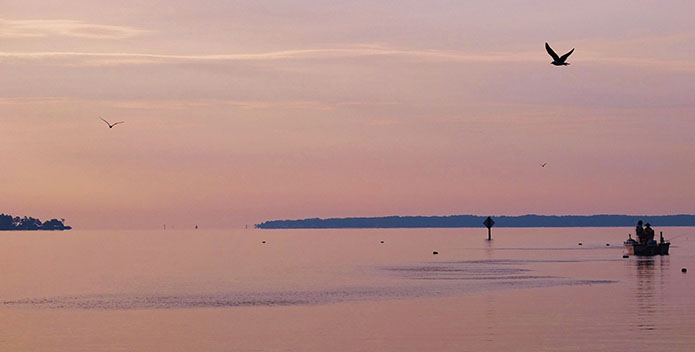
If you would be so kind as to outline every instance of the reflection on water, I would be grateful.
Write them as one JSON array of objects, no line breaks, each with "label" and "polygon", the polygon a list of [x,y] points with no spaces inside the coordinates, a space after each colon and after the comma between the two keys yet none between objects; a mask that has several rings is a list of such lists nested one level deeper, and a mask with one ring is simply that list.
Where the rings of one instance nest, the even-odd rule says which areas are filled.
[{"label": "reflection on water", "polygon": [[664,273],[668,271],[670,261],[668,256],[656,256],[654,257],[637,257],[627,263],[636,273],[634,293],[634,302],[633,306],[636,310],[637,321],[634,323],[638,329],[644,331],[652,331],[657,328],[658,316],[665,314],[660,308],[665,304],[663,295],[664,283],[665,278]]},{"label": "reflection on water", "polygon": [[498,321],[498,317],[497,306],[495,300],[496,300],[495,296],[491,295],[486,295],[484,302],[484,318],[485,330],[483,336],[487,343],[491,343],[498,340],[499,336]]}]

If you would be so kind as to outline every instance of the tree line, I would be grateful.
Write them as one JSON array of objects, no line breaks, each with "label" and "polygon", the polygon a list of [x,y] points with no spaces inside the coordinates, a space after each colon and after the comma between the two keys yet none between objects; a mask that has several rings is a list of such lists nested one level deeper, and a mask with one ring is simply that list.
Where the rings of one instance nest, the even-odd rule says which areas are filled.
[{"label": "tree line", "polygon": [[[486,217],[473,215],[452,215],[450,216],[399,216],[377,217],[331,218],[326,219],[316,218],[293,220],[271,220],[255,225],[256,228],[267,229],[342,228],[447,228],[470,227],[482,227]],[[627,227],[634,226],[639,219],[657,226],[695,226],[695,215],[681,214],[679,215],[663,215],[659,216],[639,215],[589,215],[585,216],[569,215],[562,216],[544,215],[498,216],[493,216],[495,227]]]},{"label": "tree line", "polygon": [[72,227],[64,225],[64,219],[53,219],[42,222],[39,219],[31,217],[15,217],[2,213],[0,216],[0,231],[5,230],[26,230],[30,231],[37,230],[70,230]]}]

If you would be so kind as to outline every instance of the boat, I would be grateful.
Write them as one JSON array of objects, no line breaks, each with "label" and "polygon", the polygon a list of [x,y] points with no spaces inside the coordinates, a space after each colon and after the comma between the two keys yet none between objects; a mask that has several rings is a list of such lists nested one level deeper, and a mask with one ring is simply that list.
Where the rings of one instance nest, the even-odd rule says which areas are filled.
[{"label": "boat", "polygon": [[662,232],[660,235],[660,241],[651,240],[645,244],[642,244],[635,240],[629,234],[629,238],[624,243],[626,249],[629,255],[644,256],[668,255],[669,253],[670,242],[664,240]]}]

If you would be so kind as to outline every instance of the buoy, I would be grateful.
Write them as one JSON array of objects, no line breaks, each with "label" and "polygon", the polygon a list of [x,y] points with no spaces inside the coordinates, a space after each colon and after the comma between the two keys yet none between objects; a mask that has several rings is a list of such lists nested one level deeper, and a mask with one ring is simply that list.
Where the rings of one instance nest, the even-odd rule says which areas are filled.
[{"label": "buoy", "polygon": [[262,243],[266,243],[266,241],[262,241]]},{"label": "buoy", "polygon": [[384,243],[383,239],[381,242],[380,240],[380,243]]},{"label": "buoy", "polygon": [[629,255],[623,255],[622,258],[629,258]]},{"label": "buoy", "polygon": [[580,242],[577,244],[581,246],[583,244]]},{"label": "buoy", "polygon": [[687,271],[687,268],[683,268],[680,270],[684,273],[688,272]]},{"label": "buoy", "polygon": [[609,242],[608,244],[607,242],[606,246],[610,246]]},{"label": "buoy", "polygon": [[439,254],[438,251],[433,251],[433,255],[435,255]]}]

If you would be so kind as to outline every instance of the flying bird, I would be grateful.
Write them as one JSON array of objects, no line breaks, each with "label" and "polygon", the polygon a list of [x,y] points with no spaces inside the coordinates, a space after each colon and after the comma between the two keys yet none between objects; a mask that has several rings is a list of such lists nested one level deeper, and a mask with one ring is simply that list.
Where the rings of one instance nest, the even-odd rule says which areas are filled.
[{"label": "flying bird", "polygon": [[555,60],[550,63],[557,66],[561,66],[570,65],[566,61],[569,56],[573,53],[574,49],[574,48],[567,53],[560,57],[556,54],[554,50],[550,47],[548,43],[546,41],[545,46],[545,47],[548,53],[553,59],[553,60]]},{"label": "flying bird", "polygon": [[547,161],[546,163],[541,163],[540,165],[541,167],[545,167],[547,165]]},{"label": "flying bird", "polygon": [[100,117],[99,118],[107,124],[109,128],[113,128],[115,125],[120,124],[125,122],[126,121],[122,121],[116,122],[112,124],[110,123],[106,120]]}]

